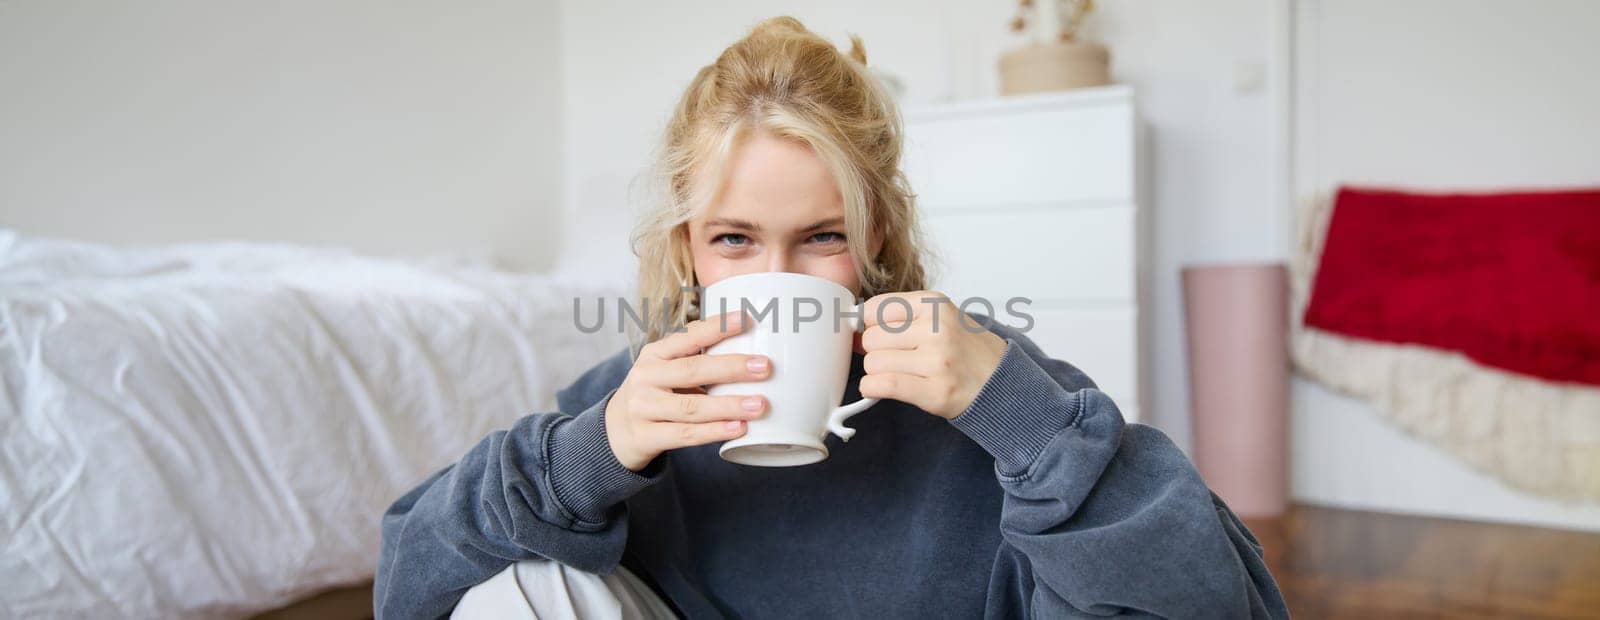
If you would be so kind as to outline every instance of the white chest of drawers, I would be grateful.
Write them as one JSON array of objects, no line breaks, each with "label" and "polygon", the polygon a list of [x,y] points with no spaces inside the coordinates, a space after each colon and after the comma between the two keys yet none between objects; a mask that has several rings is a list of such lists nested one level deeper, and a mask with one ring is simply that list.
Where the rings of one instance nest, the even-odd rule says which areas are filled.
[{"label": "white chest of drawers", "polygon": [[[991,300],[1000,322],[1017,327],[1024,322],[1006,313],[1006,300],[1024,296],[1032,302],[1018,308],[1033,317],[1034,325],[1027,335],[1052,357],[1068,361],[1084,370],[1116,401],[1128,420],[1137,420],[1144,393],[1141,314],[1144,229],[1139,174],[1140,127],[1131,88],[1116,86],[1054,94],[905,108],[906,143],[903,166],[911,184],[934,257],[935,287],[959,302],[972,296]],[[985,310],[975,303],[968,310]]]}]

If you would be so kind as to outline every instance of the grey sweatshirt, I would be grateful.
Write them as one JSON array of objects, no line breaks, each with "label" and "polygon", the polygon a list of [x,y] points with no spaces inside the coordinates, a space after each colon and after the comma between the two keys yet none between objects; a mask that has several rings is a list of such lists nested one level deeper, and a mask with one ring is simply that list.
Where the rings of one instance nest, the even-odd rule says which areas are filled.
[{"label": "grey sweatshirt", "polygon": [[[605,575],[621,563],[642,578],[686,618],[1052,618],[1115,615],[1203,618],[1288,617],[1284,602],[1264,563],[1260,544],[1203,482],[1183,453],[1161,431],[1124,421],[1114,403],[1075,367],[1047,357],[1024,336],[997,324],[990,328],[1008,342],[1003,358],[968,410],[949,421],[904,403],[886,400],[850,420],[859,431],[849,444],[828,436],[829,458],[813,465],[785,468],[748,467],[722,461],[715,444],[668,451],[638,473],[623,468],[609,448],[603,418],[605,404],[632,366],[626,351],[602,363],[557,395],[559,411],[530,415],[481,441],[457,463],[433,475],[395,502],[383,517],[381,554],[374,588],[377,618],[432,618],[447,614],[467,590],[519,560],[546,559]],[[855,357],[846,402],[856,399],[862,358]]]}]

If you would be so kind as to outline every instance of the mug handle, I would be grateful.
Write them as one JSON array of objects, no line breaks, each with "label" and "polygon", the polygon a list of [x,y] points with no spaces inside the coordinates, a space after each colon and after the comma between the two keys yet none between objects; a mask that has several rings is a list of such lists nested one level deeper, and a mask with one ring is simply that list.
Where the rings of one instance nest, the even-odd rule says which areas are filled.
[{"label": "mug handle", "polygon": [[855,429],[844,426],[843,422],[850,417],[876,404],[880,400],[877,398],[862,398],[856,402],[836,408],[830,414],[828,420],[828,430],[839,437],[843,441],[847,442],[856,433]]},{"label": "mug handle", "polygon": [[[843,442],[848,442],[857,431],[843,425],[844,421],[878,403],[879,398],[863,398],[853,403],[835,408],[829,415],[827,424],[828,430],[840,438]],[[857,312],[852,321],[852,327],[854,331],[861,331],[865,328],[860,314],[864,309],[864,303],[856,305]]]}]

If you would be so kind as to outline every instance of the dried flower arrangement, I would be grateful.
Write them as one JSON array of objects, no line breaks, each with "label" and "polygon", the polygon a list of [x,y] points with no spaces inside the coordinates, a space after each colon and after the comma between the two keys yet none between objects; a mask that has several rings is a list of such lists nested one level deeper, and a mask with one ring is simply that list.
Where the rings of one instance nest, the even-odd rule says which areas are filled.
[{"label": "dried flower arrangement", "polygon": [[999,66],[1001,95],[1012,95],[1105,85],[1111,83],[1109,68],[1109,52],[1105,46],[1080,36],[1087,16],[1094,8],[1093,0],[1018,0],[1018,9],[1010,24],[1012,32],[1025,36],[1029,43],[1001,54]]},{"label": "dried flower arrangement", "polygon": [[[1094,8],[1094,0],[1055,0],[1050,3],[1054,11],[1056,26],[1054,38],[1063,42],[1075,41],[1086,17]],[[1022,34],[1028,30],[1030,21],[1046,19],[1051,16],[1039,15],[1041,11],[1035,0],[1018,0],[1018,9],[1010,24],[1011,32]]]}]

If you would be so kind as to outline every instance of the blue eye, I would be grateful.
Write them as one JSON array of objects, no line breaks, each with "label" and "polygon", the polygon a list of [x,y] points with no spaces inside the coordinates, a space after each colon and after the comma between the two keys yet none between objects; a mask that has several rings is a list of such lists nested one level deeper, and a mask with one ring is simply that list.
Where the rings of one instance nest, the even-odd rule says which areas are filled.
[{"label": "blue eye", "polygon": [[819,233],[812,236],[809,240],[814,243],[836,243],[845,241],[844,234],[829,232],[827,233]]},{"label": "blue eye", "polygon": [[734,233],[725,233],[714,237],[711,243],[735,247],[740,247],[748,244],[750,240],[746,235]]}]

